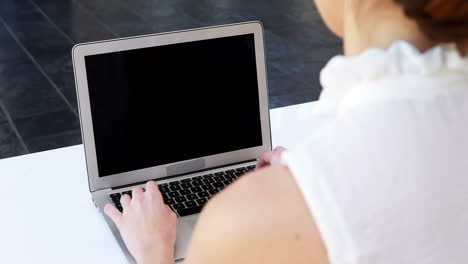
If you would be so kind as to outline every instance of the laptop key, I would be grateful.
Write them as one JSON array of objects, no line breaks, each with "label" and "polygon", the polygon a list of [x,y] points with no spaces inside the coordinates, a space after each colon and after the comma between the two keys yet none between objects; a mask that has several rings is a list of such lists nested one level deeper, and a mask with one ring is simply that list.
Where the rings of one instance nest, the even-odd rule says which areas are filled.
[{"label": "laptop key", "polygon": [[201,187],[194,187],[190,189],[192,193],[197,193],[202,191]]},{"label": "laptop key", "polygon": [[213,177],[213,174],[206,174],[208,175],[204,175],[203,178],[206,178],[204,179],[209,178]]},{"label": "laptop key", "polygon": [[119,193],[113,193],[115,194],[111,194],[110,197],[113,202],[116,203],[120,202],[121,194]]},{"label": "laptop key", "polygon": [[195,180],[201,180],[202,178],[202,176],[194,176],[196,177],[192,177],[192,181]]},{"label": "laptop key", "polygon": [[187,178],[180,181],[182,183],[186,183],[191,181],[193,179],[189,178]]},{"label": "laptop key", "polygon": [[203,182],[203,183],[207,184],[215,182],[214,181],[214,179],[212,178],[206,178],[208,179],[204,179]]},{"label": "laptop key", "polygon": [[169,186],[159,186],[159,189],[161,193],[165,193],[170,192],[170,191],[168,187]]},{"label": "laptop key", "polygon": [[181,203],[176,204],[172,205],[172,208],[176,210],[180,210],[185,208],[185,205]]},{"label": "laptop key", "polygon": [[231,180],[236,178],[235,174],[231,173],[233,174],[229,173],[231,174],[228,174],[224,176],[227,180]]},{"label": "laptop key", "polygon": [[172,191],[176,191],[181,190],[181,188],[179,184],[175,184],[177,185],[172,185],[168,188]]},{"label": "laptop key", "polygon": [[183,196],[179,196],[181,197],[176,197],[175,200],[176,202],[181,203],[187,201],[187,199]]},{"label": "laptop key", "polygon": [[175,185],[181,183],[178,181],[172,181],[174,182],[170,182],[169,185]]},{"label": "laptop key", "polygon": [[121,194],[119,193],[112,193],[114,194],[110,194],[110,196],[113,200],[115,198],[113,197],[120,198]]},{"label": "laptop key", "polygon": [[201,206],[203,206],[207,201],[207,199],[203,198],[196,200],[197,204]]},{"label": "laptop key", "polygon": [[208,185],[204,185],[203,184],[202,189],[206,191],[206,190],[210,190],[214,188],[213,187],[211,184],[206,184]]},{"label": "laptop key", "polygon": [[216,176],[220,176],[225,174],[225,172],[221,172],[223,171],[215,173],[213,174]]},{"label": "laptop key", "polygon": [[173,198],[178,197],[181,195],[176,191],[174,192],[170,192],[166,195],[168,195],[168,197]]},{"label": "laptop key", "polygon": [[232,182],[232,180],[227,180],[223,182],[226,186]]},{"label": "laptop key", "polygon": [[190,183],[183,183],[179,185],[182,187],[180,188],[185,189],[191,188],[194,186]]},{"label": "laptop key", "polygon": [[198,194],[199,197],[208,197],[209,196],[208,192],[204,191],[200,192]]},{"label": "laptop key", "polygon": [[187,208],[193,207],[197,206],[196,202],[194,201],[188,201],[184,203]]},{"label": "laptop key", "polygon": [[184,190],[180,190],[179,193],[182,195],[186,195],[191,194],[191,191],[188,189],[182,189]]},{"label": "laptop key", "polygon": [[202,207],[203,206],[194,206],[196,207],[192,207],[185,209],[177,210],[177,212],[179,215],[181,217],[198,213],[201,211]]},{"label": "laptop key", "polygon": [[224,187],[224,186],[223,182],[216,182],[212,184],[214,187],[220,188]]},{"label": "laptop key", "polygon": [[218,182],[226,180],[225,177],[224,177],[220,175],[221,176],[216,176],[213,178],[215,182]]},{"label": "laptop key", "polygon": [[203,185],[203,182],[200,180],[196,180],[192,181],[192,183],[193,186],[198,186]]},{"label": "laptop key", "polygon": [[174,199],[170,198],[169,198],[165,200],[164,199],[164,203],[168,205],[172,205],[176,203]]},{"label": "laptop key", "polygon": [[208,190],[208,193],[213,196],[214,195],[218,192],[220,191],[217,189],[211,189],[213,190]]},{"label": "laptop key", "polygon": [[190,194],[185,197],[189,200],[194,200],[198,199],[198,196],[195,194]]}]

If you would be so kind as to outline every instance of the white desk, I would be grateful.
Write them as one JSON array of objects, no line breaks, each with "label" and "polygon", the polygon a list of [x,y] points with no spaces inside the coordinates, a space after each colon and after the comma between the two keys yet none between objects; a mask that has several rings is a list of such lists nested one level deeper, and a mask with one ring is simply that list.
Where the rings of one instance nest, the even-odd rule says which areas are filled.
[{"label": "white desk", "polygon": [[[102,217],[95,208],[88,189],[83,146],[79,145],[60,149],[0,160],[0,175],[2,182],[0,226],[0,263],[46,263],[50,264],[77,263],[102,263],[123,264],[127,262]],[[314,106],[313,102],[299,105],[275,109],[271,111],[271,118],[273,146],[281,145],[287,147],[291,147],[304,135],[302,127],[305,123],[310,126],[310,120],[303,123]]]}]

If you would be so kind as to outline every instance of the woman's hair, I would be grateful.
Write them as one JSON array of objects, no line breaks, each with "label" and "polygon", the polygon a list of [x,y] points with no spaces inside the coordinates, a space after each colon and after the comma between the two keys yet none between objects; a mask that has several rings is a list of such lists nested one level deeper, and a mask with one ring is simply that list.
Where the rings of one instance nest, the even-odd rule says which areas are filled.
[{"label": "woman's hair", "polygon": [[411,19],[415,20],[424,34],[425,34],[431,39],[438,42],[456,42],[468,39],[468,0],[393,0],[402,6],[406,15]]}]

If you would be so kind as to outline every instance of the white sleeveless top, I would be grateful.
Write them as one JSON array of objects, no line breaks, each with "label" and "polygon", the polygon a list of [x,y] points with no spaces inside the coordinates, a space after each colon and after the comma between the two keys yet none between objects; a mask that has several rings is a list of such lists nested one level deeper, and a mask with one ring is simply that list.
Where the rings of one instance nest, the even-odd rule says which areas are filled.
[{"label": "white sleeveless top", "polygon": [[396,42],[387,50],[371,49],[356,57],[337,56],[331,60],[321,73],[322,93],[315,112],[311,113],[309,120],[326,117],[328,121],[319,128],[312,129],[301,145],[282,155],[282,163],[290,168],[320,231],[332,264],[387,264],[406,263],[445,264],[468,263],[468,57],[462,58],[453,44],[440,45],[422,54],[408,42]]}]

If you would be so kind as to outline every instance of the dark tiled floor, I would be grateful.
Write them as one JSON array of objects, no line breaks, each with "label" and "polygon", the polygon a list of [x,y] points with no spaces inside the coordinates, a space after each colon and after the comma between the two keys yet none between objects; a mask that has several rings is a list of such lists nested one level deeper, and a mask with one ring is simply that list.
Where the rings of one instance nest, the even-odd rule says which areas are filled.
[{"label": "dark tiled floor", "polygon": [[0,158],[8,157],[72,145],[81,143],[75,90],[71,59],[71,48],[76,43],[127,36],[254,20],[262,20],[265,30],[270,103],[273,108],[316,100],[321,90],[319,83],[319,72],[329,58],[341,52],[341,41],[331,34],[323,24],[311,0],[0,0]]},{"label": "dark tiled floor", "polygon": [[2,122],[4,123],[0,123],[0,155],[3,156],[7,156],[12,155],[9,153],[14,153],[17,155],[19,155],[27,153],[27,150],[25,148],[18,139],[11,127],[7,122]]}]

